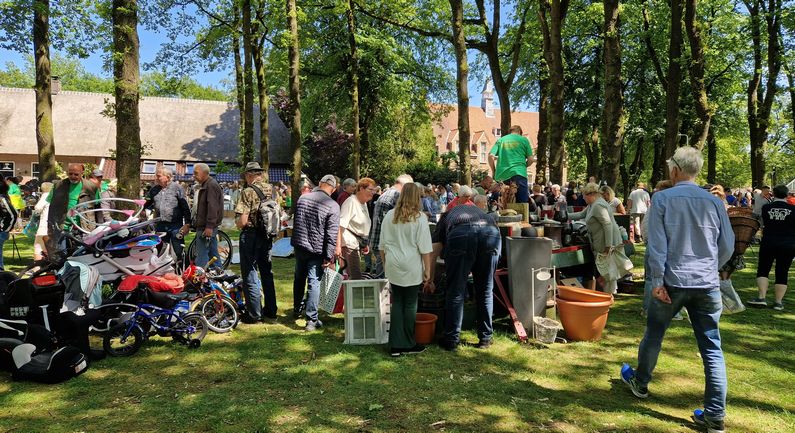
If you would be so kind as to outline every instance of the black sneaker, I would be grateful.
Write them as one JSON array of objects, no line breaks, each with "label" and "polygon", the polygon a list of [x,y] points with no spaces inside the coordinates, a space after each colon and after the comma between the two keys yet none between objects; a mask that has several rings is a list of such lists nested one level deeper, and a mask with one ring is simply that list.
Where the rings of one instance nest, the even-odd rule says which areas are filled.
[{"label": "black sneaker", "polygon": [[765,299],[763,298],[755,298],[747,301],[746,303],[752,306],[759,307],[767,307],[768,305]]},{"label": "black sneaker", "polygon": [[784,310],[784,306],[782,302],[774,302],[773,305],[772,309],[778,311],[782,311]]},{"label": "black sneaker", "polygon": [[401,349],[393,348],[389,351],[391,357],[400,357],[403,352]]},{"label": "black sneaker", "polygon": [[422,345],[416,345],[411,348],[407,349],[401,349],[399,353],[407,355],[418,354],[424,352],[426,349],[426,347]]},{"label": "black sneaker", "polygon": [[240,319],[241,322],[245,324],[254,324],[259,323],[260,319],[254,318],[247,314],[244,314]]},{"label": "black sneaker", "polygon": [[725,429],[723,420],[717,421],[706,418],[702,409],[696,409],[691,417],[693,419],[694,423],[702,427],[707,427],[707,433],[724,433]]},{"label": "black sneaker", "polygon": [[479,349],[487,349],[491,347],[493,343],[491,339],[487,340],[480,340],[477,345],[476,347]]},{"label": "black sneaker", "polygon": [[458,343],[449,342],[449,341],[444,339],[440,339],[438,343],[439,347],[443,349],[444,350],[452,352],[456,352],[458,348]]}]

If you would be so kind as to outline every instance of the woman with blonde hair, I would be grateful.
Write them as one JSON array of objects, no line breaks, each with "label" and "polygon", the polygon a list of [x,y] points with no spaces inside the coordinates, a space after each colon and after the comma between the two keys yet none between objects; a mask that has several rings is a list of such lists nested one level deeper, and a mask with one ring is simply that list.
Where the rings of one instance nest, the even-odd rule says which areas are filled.
[{"label": "woman with blonde hair", "polygon": [[422,212],[421,191],[415,183],[407,183],[403,187],[395,207],[387,213],[383,219],[379,245],[382,260],[385,264],[385,276],[390,281],[392,306],[391,308],[389,342],[391,356],[396,357],[406,354],[416,354],[425,350],[424,346],[417,345],[414,337],[418,294],[419,290],[432,291],[431,268],[432,264],[431,255],[432,249],[431,236],[427,216]]},{"label": "woman with blonde hair", "polygon": [[625,215],[626,211],[624,206],[621,201],[616,197],[613,189],[606,185],[602,185],[599,190],[603,197],[610,207],[614,215]]}]

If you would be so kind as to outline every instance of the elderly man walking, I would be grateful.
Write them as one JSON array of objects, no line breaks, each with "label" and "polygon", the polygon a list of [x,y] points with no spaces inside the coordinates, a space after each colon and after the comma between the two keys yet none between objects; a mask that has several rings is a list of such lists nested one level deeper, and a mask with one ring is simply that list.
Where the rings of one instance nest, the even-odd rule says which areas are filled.
[{"label": "elderly man walking", "polygon": [[641,230],[643,218],[644,218],[648,210],[650,203],[650,195],[644,188],[645,186],[643,182],[638,182],[635,188],[630,194],[627,200],[627,204],[630,210],[631,220],[634,227],[634,235],[638,240],[639,242],[642,241]]},{"label": "elderly man walking", "polygon": [[336,178],[332,175],[326,175],[320,181],[319,185],[314,191],[300,196],[296,205],[291,243],[295,250],[295,264],[293,294],[294,298],[294,317],[298,318],[305,291],[308,283],[308,291],[306,305],[306,331],[313,331],[322,326],[322,322],[318,318],[318,307],[320,284],[324,268],[334,261],[340,216],[340,206],[330,197],[336,187]]},{"label": "elderly man walking", "polygon": [[173,174],[170,168],[161,167],[156,170],[155,177],[156,183],[149,191],[146,197],[147,201],[146,208],[154,210],[155,216],[159,218],[155,228],[158,232],[165,233],[162,240],[171,244],[176,260],[181,260],[184,246],[183,238],[190,230],[191,211],[183,188],[176,182],[172,180]]},{"label": "elderly man walking", "polygon": [[647,398],[649,384],[660,353],[663,337],[674,315],[683,307],[687,309],[704,366],[706,380],[703,409],[696,409],[692,417],[695,423],[707,429],[711,433],[723,433],[727,388],[727,378],[719,328],[722,303],[719,287],[718,269],[731,258],[734,248],[734,235],[723,202],[693,182],[704,164],[700,151],[691,147],[681,147],[667,163],[674,187],[655,193],[648,215],[648,271],[652,290],[652,298],[648,307],[646,331],[638,349],[638,367],[635,371],[626,363],[621,370],[621,377],[637,398]]},{"label": "elderly man walking", "polygon": [[[281,209],[274,197],[272,186],[263,180],[263,170],[258,162],[249,162],[245,169],[246,188],[242,190],[240,198],[235,208],[236,225],[240,231],[240,264],[246,298],[246,306],[247,314],[241,320],[245,323],[255,323],[266,318],[277,319],[277,305],[271,257],[272,234],[268,232],[271,218],[277,221],[281,221]],[[265,304],[263,311],[261,294],[264,294]],[[266,213],[260,212],[264,204]],[[260,274],[258,279],[257,268]]]},{"label": "elderly man walking", "polygon": [[[199,163],[194,166],[194,180],[200,185],[196,203],[196,213],[194,225],[197,233],[197,243],[195,265],[205,268],[211,257],[219,257],[217,241],[217,231],[222,222],[223,216],[223,193],[221,187],[210,175],[209,165],[203,163]],[[214,269],[220,269],[219,264],[213,264]]]}]

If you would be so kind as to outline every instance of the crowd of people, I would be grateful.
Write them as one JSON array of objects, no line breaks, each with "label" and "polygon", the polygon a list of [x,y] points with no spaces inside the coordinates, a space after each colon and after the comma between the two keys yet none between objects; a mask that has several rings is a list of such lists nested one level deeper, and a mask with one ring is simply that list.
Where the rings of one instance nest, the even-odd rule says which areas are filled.
[{"label": "crowd of people", "polygon": [[[722,307],[720,286],[742,262],[734,253],[734,238],[727,211],[728,207],[750,207],[763,228],[757,275],[758,297],[747,303],[766,307],[768,276],[775,262],[774,309],[782,310],[788,272],[795,255],[795,205],[792,194],[784,185],[760,188],[755,195],[717,185],[698,186],[695,182],[704,162],[699,150],[688,147],[679,148],[668,162],[670,180],[661,182],[650,192],[640,181],[624,201],[617,197],[612,188],[592,178],[584,185],[527,185],[527,167],[534,161],[529,143],[517,126],[499,140],[488,156],[492,172],[472,185],[421,185],[408,174],[397,176],[391,185],[379,186],[373,178],[342,179],[327,173],[315,187],[307,183],[296,200],[290,242],[294,248],[293,317],[306,319],[306,332],[323,327],[317,308],[324,269],[342,261],[349,279],[363,279],[366,275],[389,280],[391,288],[390,355],[396,357],[425,351],[413,338],[419,293],[433,293],[437,258],[444,258],[446,279],[445,314],[440,348],[455,352],[460,344],[464,305],[470,274],[473,283],[479,348],[487,349],[492,343],[493,279],[503,242],[493,213],[508,202],[527,203],[531,211],[562,207],[574,209],[568,218],[585,222],[596,261],[622,249],[625,242],[614,216],[629,214],[634,228],[630,242],[646,242],[645,268],[647,287],[644,308],[647,319],[646,331],[639,348],[637,369],[624,365],[620,375],[637,397],[646,398],[666,329],[682,308],[690,317],[704,364],[707,379],[704,410],[693,415],[696,422],[720,429],[725,415],[726,375],[718,327]],[[217,234],[226,210],[233,209],[239,234],[240,265],[246,300],[245,324],[277,319],[278,308],[270,251],[286,212],[293,204],[290,188],[282,183],[270,184],[258,162],[245,165],[241,182],[221,185],[212,177],[207,164],[194,164],[194,185],[180,185],[169,168],[158,167],[154,184],[145,190],[146,206],[158,219],[156,229],[179,257],[183,253],[182,239],[193,228],[198,239],[196,265],[205,268],[218,253]],[[69,164],[64,181],[41,184],[42,195],[34,211],[41,218],[35,237],[35,258],[62,248],[60,233],[71,228],[66,212],[81,203],[96,200],[100,209],[108,209],[112,192],[98,169],[85,178],[83,164]],[[20,209],[14,180],[0,184],[0,252]],[[589,287],[615,293],[615,278],[602,278],[603,269],[596,263]],[[112,217],[106,212],[95,212],[96,224]]]}]

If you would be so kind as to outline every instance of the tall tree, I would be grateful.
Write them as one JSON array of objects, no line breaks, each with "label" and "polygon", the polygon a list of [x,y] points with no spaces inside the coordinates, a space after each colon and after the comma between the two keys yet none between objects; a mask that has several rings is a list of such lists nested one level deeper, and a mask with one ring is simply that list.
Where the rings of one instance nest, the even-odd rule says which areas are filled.
[{"label": "tall tree", "polygon": [[[766,170],[764,153],[768,138],[768,131],[773,104],[777,91],[777,82],[781,67],[781,55],[779,38],[782,0],[768,0],[767,4],[762,0],[743,1],[749,11],[751,22],[751,33],[754,63],[753,75],[749,82],[747,89],[747,106],[751,153],[751,165],[752,183],[754,187],[761,186],[765,181]],[[763,63],[762,20],[765,20],[767,35],[767,75],[766,84],[762,87]]]},{"label": "tall tree", "polygon": [[242,0],[241,4],[242,20],[243,58],[243,88],[244,106],[241,115],[244,115],[243,120],[243,139],[240,144],[240,149],[241,163],[244,165],[253,160],[254,153],[253,148],[253,138],[254,134],[253,119],[253,108],[254,90],[252,60],[252,35],[251,0]]},{"label": "tall tree", "polygon": [[259,110],[260,141],[259,145],[260,155],[260,164],[264,171],[267,178],[270,164],[269,145],[269,124],[270,98],[269,99],[266,80],[265,57],[265,43],[268,39],[269,28],[266,24],[266,0],[259,0],[256,5],[256,19],[252,26],[252,58],[257,80],[257,91]]},{"label": "tall tree", "polygon": [[[485,0],[475,0],[478,13],[477,23],[482,30],[483,40],[477,41],[470,41],[469,46],[483,53],[487,60],[491,74],[492,81],[500,103],[500,123],[502,131],[508,131],[511,126],[511,113],[510,92],[520,65],[521,51],[523,44],[523,40],[526,36],[526,20],[530,9],[529,2],[518,11],[519,24],[513,36],[508,53],[500,52],[504,48],[500,44],[501,38],[505,37],[501,28],[501,0],[493,0],[491,26],[488,21]],[[508,57],[507,73],[504,73],[501,58]]]},{"label": "tall tree", "polygon": [[[537,151],[536,176],[535,183],[541,185],[545,185],[547,180],[546,173],[548,166],[548,150],[549,146],[548,131],[548,118],[547,114],[549,109],[549,98],[548,91],[549,87],[548,78],[543,77],[538,80],[539,94],[538,92],[539,123],[539,127],[537,139]],[[546,69],[542,67],[542,73],[546,73]]]},{"label": "tall tree", "polygon": [[354,12],[354,0],[348,0],[346,15],[348,30],[348,36],[350,51],[350,63],[349,72],[351,85],[350,90],[352,106],[351,114],[352,122],[353,145],[352,160],[352,168],[354,179],[361,179],[361,150],[360,127],[359,86],[359,57],[356,39],[356,26]]},{"label": "tall tree", "polygon": [[40,181],[51,181],[57,178],[56,171],[55,148],[52,112],[50,53],[50,38],[49,27],[50,5],[49,0],[35,0],[33,6],[34,11],[33,36],[35,71],[35,86],[36,108],[35,112],[36,120],[36,135],[39,159]]},{"label": "tall tree", "polygon": [[238,1],[232,1],[232,8],[233,20],[229,27],[230,33],[232,40],[232,47],[234,63],[235,79],[235,95],[240,116],[239,123],[239,131],[238,135],[239,143],[245,142],[247,120],[249,117],[245,111],[246,103],[244,77],[243,59],[241,55],[240,34],[240,30],[242,22]]},{"label": "tall tree", "polygon": [[550,180],[554,183],[560,183],[564,181],[565,137],[565,123],[564,112],[565,98],[564,94],[565,88],[565,80],[562,53],[562,30],[569,4],[568,0],[538,0],[542,3],[538,13],[542,30],[549,42],[547,49],[544,54],[549,70],[549,85],[550,103],[547,115],[548,121],[549,158]]},{"label": "tall tree", "polygon": [[118,193],[121,197],[138,198],[140,187],[140,170],[141,146],[139,116],[139,84],[140,80],[139,57],[139,41],[137,29],[138,21],[138,0],[113,0],[112,7],[113,41],[113,67],[115,91],[116,147],[116,167],[118,182]]},{"label": "tall tree", "polygon": [[602,162],[601,179],[606,181],[608,185],[617,185],[623,145],[625,122],[625,117],[623,99],[623,85],[621,77],[621,57],[619,0],[604,0],[604,100],[602,116]]},{"label": "tall tree", "polygon": [[[682,77],[681,69],[683,37],[682,32],[682,0],[671,0],[670,36],[668,56],[668,67],[666,79],[666,113],[665,134],[662,163],[671,157],[675,152],[679,138],[679,96]],[[667,173],[667,164],[657,168],[660,174]]]},{"label": "tall tree", "polygon": [[449,0],[451,10],[452,40],[456,57],[458,114],[459,152],[460,182],[467,185],[471,184],[470,155],[469,99],[468,92],[468,65],[466,49],[466,41],[464,29],[464,9],[462,0]]},{"label": "tall tree", "polygon": [[696,113],[698,117],[695,126],[693,145],[702,150],[706,144],[709,133],[712,116],[712,111],[709,106],[707,88],[705,81],[705,45],[701,33],[700,26],[697,22],[696,14],[697,12],[698,0],[685,0],[685,26],[687,33],[691,52],[689,68],[691,91],[693,96]]},{"label": "tall tree", "polygon": [[293,210],[296,209],[301,186],[302,161],[301,148],[302,143],[301,134],[300,101],[300,53],[298,20],[296,4],[296,0],[286,0],[287,16],[287,26],[289,33],[288,60],[289,64],[289,97],[292,122],[291,127],[291,142],[293,157],[291,184],[293,203]]}]

